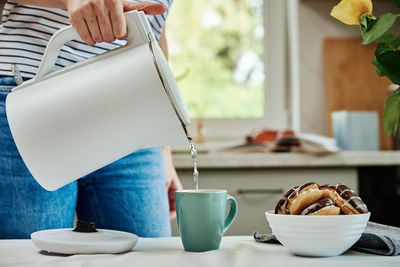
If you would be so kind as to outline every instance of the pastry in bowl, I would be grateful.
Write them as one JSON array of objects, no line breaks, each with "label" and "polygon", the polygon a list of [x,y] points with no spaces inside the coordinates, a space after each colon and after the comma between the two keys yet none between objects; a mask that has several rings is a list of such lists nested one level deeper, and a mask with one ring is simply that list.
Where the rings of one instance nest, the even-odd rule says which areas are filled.
[{"label": "pastry in bowl", "polygon": [[[275,214],[285,214],[296,215],[300,214],[305,215],[327,215],[350,214],[356,214],[369,213],[366,205],[356,193],[347,186],[342,184],[332,185],[327,185],[327,184],[319,186],[318,183],[310,182],[300,186],[296,186],[288,190],[277,203],[275,210]],[[324,208],[324,212],[307,212],[303,213],[303,210],[325,198],[329,199],[332,201],[325,200],[326,205],[329,201],[331,207],[326,206],[320,208]],[[317,206],[313,206],[315,209]],[[341,211],[338,214],[337,211]],[[330,212],[325,212],[329,210]]]},{"label": "pastry in bowl", "polygon": [[278,202],[274,211],[269,211],[265,213],[268,221],[273,233],[280,242],[293,253],[306,256],[333,256],[340,255],[356,243],[364,231],[370,216],[366,205],[356,193],[348,187],[344,185],[326,185],[320,186],[315,183],[306,183],[306,184],[294,187],[288,190]]},{"label": "pastry in bowl", "polygon": [[369,213],[366,205],[356,193],[347,186],[342,184],[334,185],[321,185],[319,190],[327,192],[328,197],[331,198],[344,214],[350,214]]}]

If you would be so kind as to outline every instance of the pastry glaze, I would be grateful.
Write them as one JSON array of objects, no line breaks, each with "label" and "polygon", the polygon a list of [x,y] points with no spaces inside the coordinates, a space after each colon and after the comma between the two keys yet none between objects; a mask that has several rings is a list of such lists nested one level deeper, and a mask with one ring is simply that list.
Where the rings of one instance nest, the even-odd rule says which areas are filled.
[{"label": "pastry glaze", "polygon": [[293,192],[288,196],[288,200],[285,205],[286,209],[287,209],[289,214],[294,215],[300,214],[302,210],[311,204],[315,202],[324,197],[324,192],[319,189],[319,185],[313,182],[307,183],[299,187]]},{"label": "pastry glaze", "polygon": [[290,188],[281,198],[277,203],[275,210],[275,214],[287,214],[288,212],[286,208],[286,203],[288,199],[288,196],[296,190],[299,186],[295,186],[295,187]]},{"label": "pastry glaze", "polygon": [[369,213],[366,205],[356,193],[347,186],[343,184],[329,185],[325,184],[320,186],[320,190],[328,192],[329,197],[336,203],[336,205],[340,207],[341,211],[345,214],[352,214]]},{"label": "pastry glaze", "polygon": [[323,198],[305,208],[301,213],[301,215],[339,215],[340,211],[340,208],[336,206],[334,202],[329,198]]}]

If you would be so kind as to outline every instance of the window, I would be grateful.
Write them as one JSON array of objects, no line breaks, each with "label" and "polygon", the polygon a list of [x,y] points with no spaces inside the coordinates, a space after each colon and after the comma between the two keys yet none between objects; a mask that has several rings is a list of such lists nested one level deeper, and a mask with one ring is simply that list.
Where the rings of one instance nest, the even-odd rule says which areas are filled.
[{"label": "window", "polygon": [[266,127],[277,128],[284,128],[288,126],[287,105],[287,85],[286,64],[287,60],[286,37],[286,1],[278,0],[204,0],[200,1],[192,0],[175,0],[170,11],[166,29],[169,49],[169,60],[191,118],[194,122],[191,132],[195,135],[196,122],[202,121],[207,131],[204,136],[214,138],[242,137],[253,129]]},{"label": "window", "polygon": [[263,5],[262,0],[240,0],[218,1],[213,0],[191,1],[178,0],[174,2],[168,22],[168,35],[170,62],[176,76],[189,113],[191,118],[216,119],[262,118],[264,114],[264,38]]}]

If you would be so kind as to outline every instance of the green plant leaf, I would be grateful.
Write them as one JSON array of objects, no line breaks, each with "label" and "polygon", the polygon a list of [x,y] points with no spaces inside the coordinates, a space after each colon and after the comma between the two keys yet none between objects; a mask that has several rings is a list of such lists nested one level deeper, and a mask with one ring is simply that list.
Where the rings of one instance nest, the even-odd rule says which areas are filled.
[{"label": "green plant leaf", "polygon": [[400,0],[391,0],[399,7],[400,7]]},{"label": "green plant leaf", "polygon": [[368,13],[365,13],[360,17],[359,21],[363,37],[368,30],[372,28],[376,21],[376,17],[373,15]]},{"label": "green plant leaf", "polygon": [[376,58],[374,59],[373,59],[371,63],[376,66],[376,71],[378,75],[382,77],[383,76],[385,76],[385,74]]},{"label": "green plant leaf", "polygon": [[393,42],[394,38],[395,39],[394,35],[387,32],[382,35],[382,36],[375,40],[375,42],[379,44],[384,44],[382,43],[387,44]]},{"label": "green plant leaf", "polygon": [[390,134],[395,135],[397,131],[399,125],[400,115],[400,88],[398,88],[388,97],[385,103],[383,118],[384,129],[386,133],[386,134]]},{"label": "green plant leaf", "polygon": [[376,57],[377,62],[378,62],[383,73],[395,84],[400,84],[400,51],[398,50],[396,51],[387,51],[377,56]]},{"label": "green plant leaf", "polygon": [[392,47],[395,49],[400,46],[400,37],[399,37],[395,39],[392,44]]},{"label": "green plant leaf", "polygon": [[375,51],[375,56],[378,56],[388,51],[395,51],[396,49],[400,44],[400,38],[397,38],[395,39],[394,35],[393,35],[389,33],[386,33],[383,35],[377,40],[376,41],[378,44]]},{"label": "green plant leaf", "polygon": [[365,33],[363,35],[363,44],[366,45],[370,44],[375,41],[379,38],[391,28],[391,27],[395,22],[397,18],[397,15],[391,13],[387,13],[378,18],[371,28],[368,24],[367,26],[368,26]]},{"label": "green plant leaf", "polygon": [[393,51],[392,47],[390,46],[390,42],[389,44],[385,43],[381,43],[377,45],[375,52],[375,56],[377,57],[384,53],[388,51]]}]

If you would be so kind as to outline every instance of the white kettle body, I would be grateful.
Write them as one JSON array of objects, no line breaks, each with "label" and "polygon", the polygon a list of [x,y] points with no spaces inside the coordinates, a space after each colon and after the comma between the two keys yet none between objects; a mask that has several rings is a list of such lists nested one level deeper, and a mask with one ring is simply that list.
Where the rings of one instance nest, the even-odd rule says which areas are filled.
[{"label": "white kettle body", "polygon": [[36,77],[15,88],[7,97],[6,102],[7,117],[14,140],[21,156],[32,175],[42,187],[48,190],[55,190],[141,148],[187,143],[186,127],[190,122],[178,88],[165,58],[153,35],[143,12],[131,11],[126,14],[128,26],[128,40],[126,45],[55,72],[51,72],[61,47],[65,42],[79,37],[71,25],[56,32],[49,42]]}]

